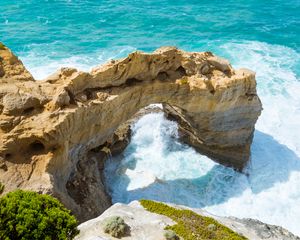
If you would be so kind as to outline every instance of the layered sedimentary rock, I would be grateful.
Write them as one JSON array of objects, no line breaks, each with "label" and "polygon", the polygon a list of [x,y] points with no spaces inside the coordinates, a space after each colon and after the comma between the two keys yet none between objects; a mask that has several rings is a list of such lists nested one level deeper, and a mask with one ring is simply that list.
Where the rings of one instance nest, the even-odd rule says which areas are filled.
[{"label": "layered sedimentary rock", "polygon": [[152,103],[163,103],[168,114],[179,121],[182,129],[187,133],[189,141],[201,152],[226,165],[242,170],[249,159],[254,125],[262,109],[261,103],[256,93],[255,73],[245,69],[234,70],[227,61],[215,56],[211,52],[189,53],[170,47],[160,48],[151,54],[136,52],[121,60],[113,60],[106,64],[95,68],[89,73],[70,68],[63,68],[44,80],[35,81],[19,60],[7,48],[2,46],[0,53],[0,181],[6,185],[6,192],[15,188],[33,189],[37,191],[50,193],[56,196],[82,220],[97,216],[111,204],[109,198],[105,193],[100,172],[103,168],[103,162],[99,161],[119,141],[114,132],[119,126],[130,118],[140,109]]}]

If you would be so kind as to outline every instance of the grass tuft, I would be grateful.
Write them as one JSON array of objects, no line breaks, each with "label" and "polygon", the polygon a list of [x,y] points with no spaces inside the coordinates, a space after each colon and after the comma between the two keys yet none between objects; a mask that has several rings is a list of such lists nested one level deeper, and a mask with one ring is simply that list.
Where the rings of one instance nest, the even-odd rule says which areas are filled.
[{"label": "grass tuft", "polygon": [[221,224],[212,218],[200,215],[190,210],[177,209],[162,203],[149,200],[140,200],[141,205],[147,210],[151,212],[167,216],[177,223],[171,226],[167,226],[166,229],[174,231],[180,237],[185,240],[198,240],[203,239],[210,240],[208,239],[221,240],[243,240],[248,239],[238,234],[227,227]]}]

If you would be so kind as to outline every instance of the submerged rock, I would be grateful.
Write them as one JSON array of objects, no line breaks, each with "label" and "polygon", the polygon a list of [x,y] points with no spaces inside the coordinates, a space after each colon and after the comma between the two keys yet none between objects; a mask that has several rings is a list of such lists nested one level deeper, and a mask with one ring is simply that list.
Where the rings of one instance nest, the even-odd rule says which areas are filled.
[{"label": "submerged rock", "polygon": [[255,73],[245,69],[233,70],[228,61],[217,57],[210,53],[191,53],[182,51],[170,46],[158,49],[152,53],[134,52],[124,59],[116,60],[95,68],[89,73],[70,68],[63,68],[43,81],[35,81],[19,59],[6,47],[0,47],[0,160],[6,167],[0,169],[0,181],[6,185],[5,192],[18,188],[28,189],[51,194],[57,197],[83,221],[98,215],[111,205],[109,196],[105,193],[102,171],[105,158],[114,152],[121,152],[129,141],[128,137],[118,138],[123,134],[116,136],[115,131],[122,124],[132,117],[139,110],[153,103],[164,103],[164,111],[179,122],[181,130],[185,132],[187,141],[202,153],[223,164],[241,171],[248,161],[255,123],[262,110],[261,103],[256,93]]}]

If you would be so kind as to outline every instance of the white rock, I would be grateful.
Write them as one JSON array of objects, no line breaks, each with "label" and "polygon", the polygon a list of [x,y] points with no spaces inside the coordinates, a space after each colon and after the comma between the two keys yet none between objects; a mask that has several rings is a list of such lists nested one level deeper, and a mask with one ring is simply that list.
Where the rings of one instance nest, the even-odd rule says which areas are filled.
[{"label": "white rock", "polygon": [[[129,205],[117,203],[104,212],[103,214],[96,218],[88,221],[79,225],[80,234],[74,240],[98,240],[117,239],[103,232],[102,225],[103,220],[112,216],[119,216],[123,218],[126,224],[130,225],[130,236],[123,237],[124,240],[130,239],[133,240],[164,240],[164,228],[168,225],[173,225],[176,223],[165,216],[152,213],[145,210],[138,201],[132,201]],[[173,204],[168,204],[179,209],[189,209],[201,215],[212,217],[222,224],[230,228],[234,231],[245,236],[249,239],[254,240],[300,240],[300,238],[295,236],[286,230],[279,226],[269,225],[253,219],[241,219],[230,217],[221,217],[213,215],[201,209],[195,209]]]}]

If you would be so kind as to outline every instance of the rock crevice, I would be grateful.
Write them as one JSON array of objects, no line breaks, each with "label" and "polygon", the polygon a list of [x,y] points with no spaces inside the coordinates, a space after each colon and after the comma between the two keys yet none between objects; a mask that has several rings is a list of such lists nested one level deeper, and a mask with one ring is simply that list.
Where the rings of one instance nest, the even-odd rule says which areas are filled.
[{"label": "rock crevice", "polygon": [[[263,108],[256,92],[255,72],[245,69],[234,70],[228,62],[208,52],[196,53],[185,52],[172,47],[166,47],[158,49],[152,53],[135,52],[120,60],[113,60],[106,64],[95,68],[89,73],[70,68],[63,68],[44,80],[35,81],[16,56],[6,47],[1,47],[0,55],[0,181],[5,183],[7,191],[19,187],[53,194],[62,200],[82,221],[99,214],[110,204],[108,200],[103,198],[103,190],[95,188],[93,197],[100,198],[93,202],[97,213],[84,213],[82,202],[89,203],[92,196],[88,194],[79,197],[74,192],[70,182],[74,178],[74,173],[81,169],[81,174],[89,174],[81,166],[93,166],[94,170],[101,166],[97,159],[91,160],[90,153],[110,140],[118,127],[129,119],[139,110],[153,103],[163,103],[165,112],[177,120],[186,134],[186,140],[200,151],[221,163],[239,170],[243,169],[249,159],[254,125]],[[96,175],[90,178],[97,183],[92,186],[101,186],[101,177]]]}]

